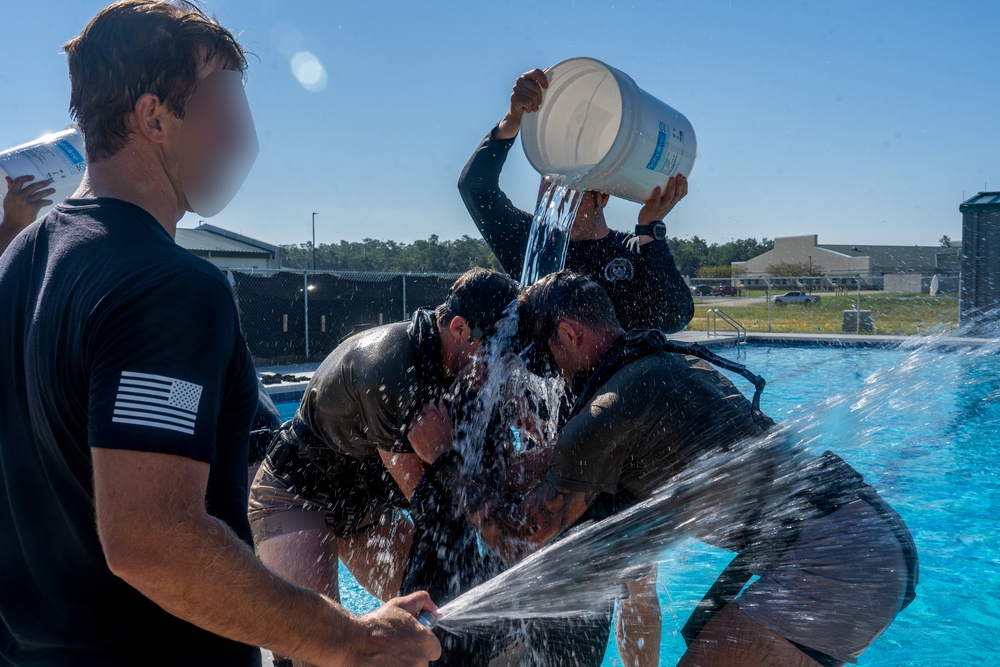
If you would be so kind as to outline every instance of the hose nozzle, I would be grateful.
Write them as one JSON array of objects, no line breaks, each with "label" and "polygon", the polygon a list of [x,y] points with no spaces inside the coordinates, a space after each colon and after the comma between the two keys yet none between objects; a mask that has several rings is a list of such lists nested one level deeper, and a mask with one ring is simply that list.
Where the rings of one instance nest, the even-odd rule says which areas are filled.
[{"label": "hose nozzle", "polygon": [[436,625],[438,620],[436,616],[430,611],[425,610],[420,612],[417,618],[418,622],[429,629],[433,629]]}]

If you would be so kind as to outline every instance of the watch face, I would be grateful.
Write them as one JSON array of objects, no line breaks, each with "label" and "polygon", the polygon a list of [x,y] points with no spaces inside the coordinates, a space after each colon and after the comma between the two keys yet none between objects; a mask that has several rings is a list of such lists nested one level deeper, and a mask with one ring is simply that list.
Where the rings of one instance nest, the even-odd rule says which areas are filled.
[{"label": "watch face", "polygon": [[666,227],[664,221],[656,221],[653,225],[653,238],[656,240],[661,241],[666,239]]}]

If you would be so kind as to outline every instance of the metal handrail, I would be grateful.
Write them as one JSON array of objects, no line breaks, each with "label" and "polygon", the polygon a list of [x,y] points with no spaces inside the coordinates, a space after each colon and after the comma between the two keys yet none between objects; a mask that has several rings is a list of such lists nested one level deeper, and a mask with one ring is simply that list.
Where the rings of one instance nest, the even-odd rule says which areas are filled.
[{"label": "metal handrail", "polygon": [[718,335],[717,328],[717,318],[721,318],[722,320],[736,331],[737,342],[746,341],[747,337],[747,333],[744,326],[720,309],[708,309],[706,313],[707,325],[707,335],[710,337]]}]

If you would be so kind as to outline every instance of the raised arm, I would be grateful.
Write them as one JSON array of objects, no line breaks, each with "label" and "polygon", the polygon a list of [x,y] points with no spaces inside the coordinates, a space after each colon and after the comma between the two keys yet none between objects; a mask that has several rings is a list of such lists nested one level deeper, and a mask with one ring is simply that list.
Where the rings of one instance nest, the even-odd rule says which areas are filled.
[{"label": "raised arm", "polygon": [[542,89],[548,85],[542,70],[537,69],[519,76],[513,87],[509,111],[477,148],[461,173],[458,183],[458,189],[466,206],[478,229],[506,272],[517,280],[520,276],[533,214],[515,207],[498,184],[500,175],[519,128],[523,113],[536,111],[541,101]]}]

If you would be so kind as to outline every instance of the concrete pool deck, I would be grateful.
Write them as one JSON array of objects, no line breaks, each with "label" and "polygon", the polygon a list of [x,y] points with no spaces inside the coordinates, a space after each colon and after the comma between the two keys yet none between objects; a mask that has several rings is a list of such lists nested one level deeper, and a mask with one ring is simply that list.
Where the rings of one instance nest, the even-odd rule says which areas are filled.
[{"label": "concrete pool deck", "polygon": [[[982,338],[862,334],[777,333],[747,332],[745,339],[747,343],[796,346],[812,346],[816,345],[863,348],[894,348],[906,344],[913,344],[922,340],[932,341],[936,347],[947,348],[976,347],[1000,344],[997,340]],[[258,370],[258,376],[277,374],[294,376],[295,380],[265,385],[266,390],[275,403],[297,402],[301,399],[310,378],[319,366],[319,362],[298,364],[261,366]],[[668,336],[672,340],[685,343],[697,343],[710,348],[733,347],[741,342],[735,334],[710,334],[704,331],[687,330]]]}]

